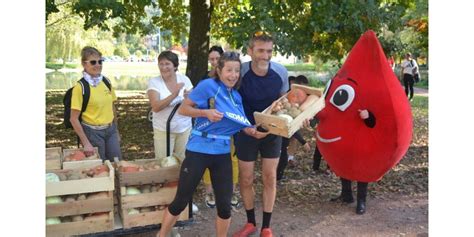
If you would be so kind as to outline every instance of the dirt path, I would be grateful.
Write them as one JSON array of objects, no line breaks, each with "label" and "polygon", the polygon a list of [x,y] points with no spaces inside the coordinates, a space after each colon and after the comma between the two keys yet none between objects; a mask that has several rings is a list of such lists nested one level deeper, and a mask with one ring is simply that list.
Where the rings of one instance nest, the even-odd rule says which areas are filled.
[{"label": "dirt path", "polygon": [[[326,201],[318,201],[311,205],[305,205],[300,208],[295,208],[283,203],[277,203],[274,210],[271,225],[275,236],[286,237],[342,236],[428,236],[428,194],[423,194],[415,196],[408,196],[396,194],[390,196],[380,197],[370,197],[367,201],[367,212],[363,215],[355,215],[355,203],[348,205]],[[181,237],[205,237],[214,236],[215,232],[214,227],[215,209],[210,209],[198,202],[199,210],[194,217],[194,224],[178,228]],[[242,208],[233,212],[229,236],[246,220],[245,212]],[[257,223],[261,224],[261,203],[256,204]],[[153,231],[130,236],[155,236],[157,231]]]},{"label": "dirt path", "polygon": [[414,92],[416,95],[427,96],[428,96],[429,91],[427,89],[414,87]]}]

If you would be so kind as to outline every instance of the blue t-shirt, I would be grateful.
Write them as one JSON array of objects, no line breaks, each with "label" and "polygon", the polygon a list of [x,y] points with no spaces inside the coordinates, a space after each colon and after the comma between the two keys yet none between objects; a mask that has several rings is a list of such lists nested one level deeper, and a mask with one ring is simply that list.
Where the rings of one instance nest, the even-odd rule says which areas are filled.
[{"label": "blue t-shirt", "polygon": [[[200,117],[196,118],[193,129],[202,132],[206,132],[209,134],[224,136],[231,136],[245,127],[251,126],[251,124],[246,117],[244,111],[242,104],[242,99],[239,93],[234,89],[229,90],[221,81],[218,81],[213,78],[202,80],[189,95],[189,99],[193,101],[199,109],[209,109],[209,99],[214,98],[215,109],[220,112],[224,113],[224,117],[218,122],[212,122],[205,117]],[[191,133],[186,148],[191,151],[209,154],[225,154],[230,152],[230,140],[207,138],[197,135]]]},{"label": "blue t-shirt", "polygon": [[269,67],[267,74],[264,76],[258,76],[250,69],[251,62],[242,63],[241,74],[241,83],[239,91],[242,97],[245,114],[252,124],[255,124],[253,113],[256,111],[261,112],[269,106],[283,94],[287,92],[289,88],[288,77],[288,73],[285,67],[282,65],[271,61]]}]

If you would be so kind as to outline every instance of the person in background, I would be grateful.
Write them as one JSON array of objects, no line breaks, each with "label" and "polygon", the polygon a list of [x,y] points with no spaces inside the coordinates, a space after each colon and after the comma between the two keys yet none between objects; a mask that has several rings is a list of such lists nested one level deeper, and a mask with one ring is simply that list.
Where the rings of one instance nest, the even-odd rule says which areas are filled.
[{"label": "person in background", "polygon": [[[236,139],[236,146],[237,156],[239,160],[239,181],[241,194],[247,216],[247,223],[239,230],[231,236],[247,236],[257,231],[255,216],[254,201],[254,191],[253,187],[255,162],[259,154],[262,160],[263,200],[263,221],[261,229],[260,236],[267,237],[273,236],[270,226],[271,217],[276,196],[276,172],[279,160],[282,140],[280,136],[270,134],[263,128],[258,127],[256,134],[250,134],[243,132],[238,133]],[[239,91],[242,97],[245,114],[252,124],[255,124],[253,113],[256,111],[260,112],[264,110],[280,97],[288,91],[288,73],[286,69],[283,65],[270,61],[273,51],[273,39],[269,34],[259,31],[251,36],[247,50],[248,55],[251,57],[251,61],[242,64],[241,75],[241,84]]]},{"label": "person in background", "polygon": [[[331,173],[330,168],[330,167],[327,163],[326,165],[326,169],[323,171],[320,170],[321,161],[322,159],[322,155],[319,150],[317,144],[318,143],[315,143],[315,147],[313,155],[313,162],[312,169],[314,173],[315,174],[324,173],[328,175]],[[317,119],[315,117],[314,119],[314,123],[317,123]],[[313,130],[317,130],[317,125],[315,125]]]},{"label": "person in background", "polygon": [[404,79],[403,80],[406,95],[409,96],[409,100],[412,101],[414,92],[413,87],[415,82],[414,80],[414,76],[417,70],[418,70],[418,66],[415,60],[413,60],[411,53],[407,53],[405,56],[405,60],[402,62],[401,66],[400,77]]},{"label": "person in background", "polygon": [[173,155],[182,162],[184,160],[186,144],[192,127],[191,117],[185,116],[175,113],[171,120],[169,129],[170,135],[170,144],[167,144],[166,137],[167,127],[166,129],[167,121],[174,108],[182,102],[193,86],[189,78],[183,74],[177,73],[179,63],[178,56],[174,53],[170,51],[164,51],[158,55],[158,67],[160,72],[160,76],[149,79],[147,91],[146,90],[153,113],[153,123],[154,140],[155,158],[160,160],[166,157],[167,146],[169,146],[171,155]]},{"label": "person in background", "polygon": [[[310,145],[305,140],[298,130],[290,139],[283,137],[282,140],[282,144],[280,157],[277,169],[277,177],[276,175],[277,181],[286,179],[286,176],[284,176],[284,172],[286,168],[289,163],[289,161],[294,159],[294,153],[296,149],[295,147],[296,145],[294,141],[298,141],[303,147],[304,151],[309,152],[311,149]],[[309,83],[308,79],[304,75],[300,75],[296,77],[292,76],[288,77],[290,88],[293,83],[301,85],[308,85]]]},{"label": "person in background", "polygon": [[394,55],[390,56],[387,60],[389,64],[393,71],[395,70],[395,61],[393,56]]},{"label": "person in background", "polygon": [[[241,97],[236,89],[240,80],[240,64],[239,54],[232,52],[225,52],[219,60],[216,78],[210,78],[200,82],[184,101],[178,112],[182,115],[196,117],[196,122],[186,147],[186,157],[181,167],[177,193],[173,201],[165,210],[161,224],[159,236],[164,237],[168,234],[195,191],[206,168],[210,169],[212,183],[216,196],[217,215],[216,220],[216,237],[226,237],[230,225],[231,217],[232,171],[230,148],[231,136],[242,129],[247,133],[253,135],[256,131],[245,116]],[[209,103],[210,98],[214,100],[215,108],[210,108]]]},{"label": "person in background", "polygon": [[[203,78],[203,80],[209,78],[213,78],[217,76],[216,70],[217,68],[219,59],[222,55],[224,53],[222,47],[216,45],[211,47],[209,51],[208,60],[211,66],[211,70],[206,72],[206,74]],[[239,200],[237,192],[238,176],[238,160],[235,154],[235,149],[232,138],[231,149],[231,153],[233,176],[233,192],[231,202],[232,207],[239,207]],[[203,177],[203,181],[205,186],[205,205],[210,208],[214,208],[216,206],[215,197],[213,190],[210,176],[209,169],[206,169]]]},{"label": "person in background", "polygon": [[211,66],[211,69],[207,71],[205,75],[202,78],[202,80],[209,78],[213,78],[217,76],[216,72],[217,64],[218,66],[218,61],[221,56],[224,52],[223,48],[221,46],[213,45],[209,50],[208,56],[208,60]]},{"label": "person in background", "polygon": [[[99,154],[102,160],[107,160],[114,161],[114,158],[121,159],[120,138],[117,126],[117,113],[115,105],[117,99],[114,88],[111,86],[110,81],[101,74],[103,61],[101,52],[94,47],[86,46],[81,50],[81,64],[83,68],[83,77],[87,82],[90,89],[90,96],[86,110],[81,114],[83,99],[82,84],[78,83],[72,89],[70,121],[75,132],[78,136],[83,146],[83,150],[86,156],[95,154],[94,147],[98,147]],[[82,121],[78,120],[81,116]]]}]

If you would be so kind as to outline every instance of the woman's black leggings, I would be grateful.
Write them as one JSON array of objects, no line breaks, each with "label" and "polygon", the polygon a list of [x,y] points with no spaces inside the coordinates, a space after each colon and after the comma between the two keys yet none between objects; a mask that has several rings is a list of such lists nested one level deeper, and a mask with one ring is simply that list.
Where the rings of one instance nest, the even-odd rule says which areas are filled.
[{"label": "woman's black leggings", "polygon": [[410,94],[409,99],[412,99],[413,97],[413,93],[414,93],[413,89],[414,83],[414,79],[412,75],[408,74],[404,74],[403,79],[405,90],[406,95]]},{"label": "woman's black leggings", "polygon": [[173,201],[168,208],[169,212],[174,216],[179,215],[186,207],[190,201],[194,192],[199,184],[206,168],[209,168],[210,172],[211,180],[216,200],[217,214],[222,219],[227,219],[231,217],[231,199],[233,190],[232,177],[232,166],[230,153],[227,154],[213,155],[195,152],[186,150],[186,157],[181,166],[177,193]]}]

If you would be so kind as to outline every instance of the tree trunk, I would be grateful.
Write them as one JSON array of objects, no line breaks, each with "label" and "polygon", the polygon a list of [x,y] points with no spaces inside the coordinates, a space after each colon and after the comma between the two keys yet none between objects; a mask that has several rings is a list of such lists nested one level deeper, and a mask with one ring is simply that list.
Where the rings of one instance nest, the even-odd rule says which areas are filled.
[{"label": "tree trunk", "polygon": [[190,18],[190,30],[189,35],[188,56],[186,74],[191,80],[191,81],[195,87],[197,84],[207,71],[209,42],[210,21],[211,17],[212,7],[206,4],[206,0],[190,0],[190,7],[191,11]]}]

